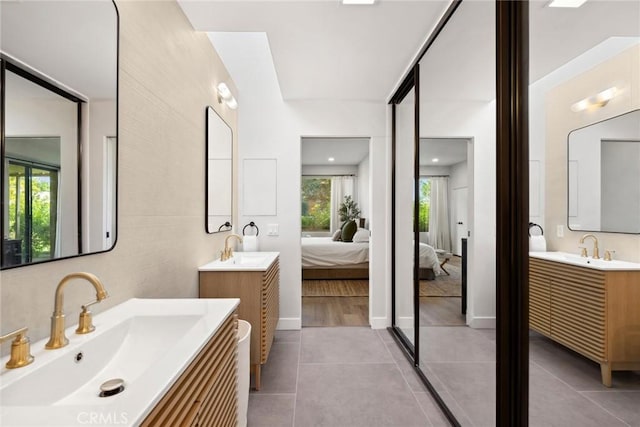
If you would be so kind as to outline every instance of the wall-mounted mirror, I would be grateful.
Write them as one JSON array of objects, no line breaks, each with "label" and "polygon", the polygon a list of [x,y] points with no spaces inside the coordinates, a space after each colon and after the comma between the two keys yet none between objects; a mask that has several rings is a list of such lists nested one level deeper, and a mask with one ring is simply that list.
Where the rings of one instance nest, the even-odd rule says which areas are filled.
[{"label": "wall-mounted mirror", "polygon": [[0,259],[2,269],[109,250],[116,241],[118,17],[115,5],[111,0],[81,1],[55,1],[0,2],[0,83],[2,88],[0,141],[2,149],[0,163],[2,188],[0,229],[3,241]]},{"label": "wall-mounted mirror", "polygon": [[205,188],[206,196],[206,211],[205,215],[206,221],[206,229],[207,233],[213,233],[231,230],[232,222],[233,170],[233,135],[231,127],[221,118],[213,108],[209,106],[206,110],[206,150],[207,168]]},{"label": "wall-mounted mirror", "polygon": [[640,109],[572,131],[568,137],[568,225],[571,230],[640,234]]}]

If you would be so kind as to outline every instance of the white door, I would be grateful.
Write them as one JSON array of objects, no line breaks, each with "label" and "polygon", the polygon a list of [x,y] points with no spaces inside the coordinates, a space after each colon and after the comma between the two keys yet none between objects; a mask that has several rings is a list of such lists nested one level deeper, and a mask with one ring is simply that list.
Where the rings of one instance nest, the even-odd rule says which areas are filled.
[{"label": "white door", "polygon": [[458,256],[462,256],[462,246],[461,239],[467,236],[468,225],[467,224],[467,209],[468,205],[467,194],[467,187],[453,189],[453,218],[454,222],[453,233],[453,253]]}]

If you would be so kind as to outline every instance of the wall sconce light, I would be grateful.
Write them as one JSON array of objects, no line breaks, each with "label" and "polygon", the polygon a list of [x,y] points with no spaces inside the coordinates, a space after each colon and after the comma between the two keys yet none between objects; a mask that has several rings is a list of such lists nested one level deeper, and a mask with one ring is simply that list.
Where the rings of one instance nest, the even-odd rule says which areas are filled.
[{"label": "wall sconce light", "polygon": [[612,99],[617,95],[618,91],[616,87],[611,87],[595,95],[581,100],[575,103],[571,107],[572,112],[578,112],[592,107],[596,107],[600,108],[605,106]]},{"label": "wall sconce light", "polygon": [[218,99],[219,103],[225,102],[229,108],[234,109],[238,108],[238,104],[236,100],[233,96],[227,85],[223,81],[217,85]]}]

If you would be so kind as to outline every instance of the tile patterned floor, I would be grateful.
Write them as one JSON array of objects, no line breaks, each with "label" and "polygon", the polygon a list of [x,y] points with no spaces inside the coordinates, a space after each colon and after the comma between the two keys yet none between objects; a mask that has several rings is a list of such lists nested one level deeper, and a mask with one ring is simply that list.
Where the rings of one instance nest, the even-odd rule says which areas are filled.
[{"label": "tile patterned floor", "polygon": [[[532,333],[530,341],[530,400],[529,416],[529,426],[595,427],[640,426],[640,372],[613,372],[613,388],[606,388],[601,383],[599,365],[538,334]],[[428,376],[442,397],[463,426],[495,426],[495,330],[476,330],[466,327],[421,327],[421,343],[430,343],[422,354]]]},{"label": "tile patterned floor", "polygon": [[[354,427],[363,426],[445,426],[449,425],[402,352],[386,330],[374,331],[367,327],[338,327],[334,328],[304,328],[300,331],[277,331],[268,362],[263,368],[262,390],[250,393],[248,427],[309,426]],[[530,340],[530,426],[589,427],[640,426],[640,372],[614,372],[612,389],[601,385],[598,365],[535,333]],[[465,327],[431,327],[421,329],[424,352],[422,357],[427,375],[463,426],[495,426],[495,331],[475,330]]]},{"label": "tile patterned floor", "polygon": [[449,425],[401,352],[387,331],[376,331],[366,327],[336,327],[332,328],[305,328],[300,331],[277,331],[269,359],[262,372],[262,388],[259,392],[251,391],[249,400],[248,427],[308,426],[354,427],[361,426],[408,426],[445,426]]}]

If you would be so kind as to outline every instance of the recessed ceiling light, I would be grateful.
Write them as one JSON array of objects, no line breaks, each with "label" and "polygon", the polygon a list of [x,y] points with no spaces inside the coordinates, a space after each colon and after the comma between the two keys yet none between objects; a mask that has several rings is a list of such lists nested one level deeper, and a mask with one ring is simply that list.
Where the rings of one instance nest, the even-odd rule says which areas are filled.
[{"label": "recessed ceiling light", "polygon": [[548,5],[548,7],[569,8],[577,8],[583,5],[587,0],[552,0]]},{"label": "recessed ceiling light", "polygon": [[327,160],[330,162],[334,162],[335,160],[335,158],[333,157],[329,157]]},{"label": "recessed ceiling light", "polygon": [[342,4],[347,5],[369,5],[374,4],[376,0],[342,0]]},{"label": "recessed ceiling light", "polygon": [[432,162],[436,163],[439,162],[439,158],[434,158],[433,157]]}]

